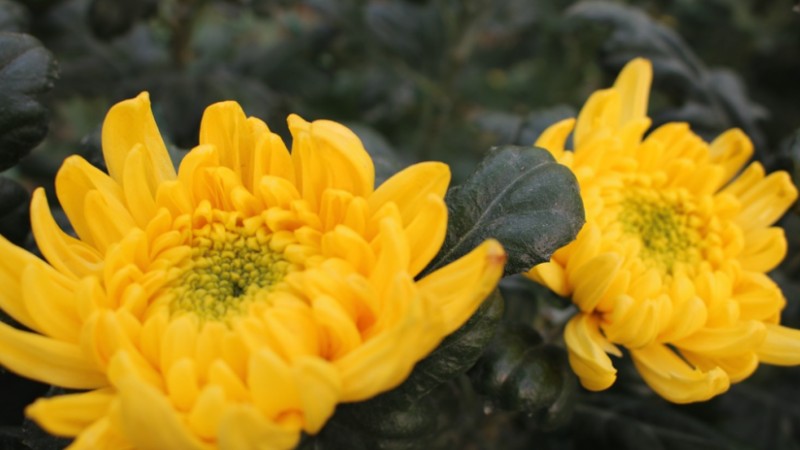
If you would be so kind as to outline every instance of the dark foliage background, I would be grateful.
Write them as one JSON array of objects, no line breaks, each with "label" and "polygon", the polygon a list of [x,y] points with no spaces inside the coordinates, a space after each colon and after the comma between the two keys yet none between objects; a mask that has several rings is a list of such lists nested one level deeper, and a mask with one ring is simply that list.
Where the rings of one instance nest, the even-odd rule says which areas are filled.
[{"label": "dark foliage background", "polygon": [[[643,55],[654,61],[655,77],[650,112],[656,124],[680,119],[709,139],[730,127],[741,127],[755,141],[757,158],[771,170],[784,169],[800,180],[800,14],[789,0],[626,1],[490,0],[160,0],[0,0],[0,213],[0,234],[35,251],[29,232],[27,205],[31,188],[43,185],[52,196],[54,174],[67,154],[79,153],[102,168],[98,130],[107,109],[117,101],[149,90],[159,125],[177,159],[196,142],[202,110],[213,101],[233,99],[285,137],[287,113],[296,112],[309,119],[328,118],[347,123],[357,131],[374,157],[380,178],[418,160],[440,160],[451,164],[455,183],[463,183],[493,145],[530,145],[545,126],[574,113],[592,91],[609,85],[626,60]],[[319,438],[306,438],[300,446],[309,449],[359,448],[592,449],[800,449],[800,369],[761,367],[753,377],[711,402],[686,406],[670,405],[645,388],[633,369],[622,361],[618,383],[608,392],[591,394],[580,390],[567,365],[560,340],[561,327],[571,313],[569,305],[518,276],[505,279],[501,291],[472,322],[470,339],[454,336],[450,342],[459,349],[481,348],[495,338],[472,369],[452,382],[432,387],[418,375],[405,389],[381,399],[377,410],[369,405],[342,407]],[[53,394],[48,388],[0,370],[0,448],[23,449],[62,448],[65,442],[48,437],[22,417],[22,408],[37,396]],[[790,256],[774,274],[789,300],[783,322],[800,327],[800,219],[795,208],[784,220],[790,242]],[[421,370],[423,378],[442,370],[429,363]],[[424,386],[426,395],[411,394],[408,386]]]}]

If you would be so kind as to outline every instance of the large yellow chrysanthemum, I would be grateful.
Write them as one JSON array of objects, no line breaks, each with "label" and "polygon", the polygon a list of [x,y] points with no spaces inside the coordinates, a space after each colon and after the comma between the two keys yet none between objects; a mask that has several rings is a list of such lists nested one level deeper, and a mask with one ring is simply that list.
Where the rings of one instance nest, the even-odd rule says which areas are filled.
[{"label": "large yellow chrysanthemum", "polygon": [[185,156],[176,174],[153,118],[147,93],[113,106],[103,126],[102,141],[108,176],[76,155],[66,160],[56,179],[56,193],[79,239],[66,235],[53,220],[43,190],[35,191],[30,211],[36,241],[49,264],[0,238],[0,307],[33,332],[21,331],[0,323],[0,363],[19,374],[54,385],[87,391],[35,401],[25,412],[45,429],[57,435],[76,437],[70,449],[261,449],[293,447],[301,431],[317,433],[339,402],[361,401],[398,385],[445,336],[464,323],[493,288],[502,274],[505,255],[499,243],[489,240],[468,255],[416,282],[414,278],[439,250],[446,232],[447,211],[443,198],[450,176],[446,165],[423,162],[402,171],[373,191],[374,165],[357,137],[347,128],[329,121],[306,122],[295,115],[288,119],[293,138],[292,152],[258,119],[246,117],[237,103],[227,102],[209,106],[202,120],[199,145]]},{"label": "large yellow chrysanthemum", "polygon": [[[727,390],[730,384],[750,376],[760,362],[783,365],[800,365],[800,332],[778,325],[785,301],[779,288],[765,275],[783,259],[787,247],[783,229],[771,226],[795,200],[798,194],[787,173],[779,172],[766,176],[760,163],[753,163],[736,176],[752,153],[752,142],[739,130],[730,130],[708,144],[692,133],[686,123],[667,123],[643,137],[651,124],[646,112],[652,75],[650,62],[638,58],[625,67],[612,88],[593,93],[576,120],[568,119],[549,127],[536,142],[576,173],[586,209],[586,224],[574,242],[557,251],[549,262],[536,266],[527,275],[563,296],[570,296],[580,311],[566,326],[565,335],[571,365],[586,389],[604,390],[614,383],[617,374],[607,353],[620,356],[618,345],[628,349],[642,378],[665,399],[680,403],[706,400]],[[565,139],[572,132],[574,151],[565,151]]]}]

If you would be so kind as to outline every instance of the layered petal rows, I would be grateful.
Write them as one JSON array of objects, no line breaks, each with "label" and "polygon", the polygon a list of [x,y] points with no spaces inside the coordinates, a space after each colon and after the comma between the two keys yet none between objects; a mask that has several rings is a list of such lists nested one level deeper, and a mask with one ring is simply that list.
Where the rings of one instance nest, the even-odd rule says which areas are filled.
[{"label": "layered petal rows", "polygon": [[[577,173],[588,222],[575,241],[554,253],[551,261],[534,267],[527,275],[561,295],[570,297],[579,311],[566,327],[565,336],[571,364],[586,389],[604,390],[614,383],[617,373],[608,354],[622,356],[620,346],[628,349],[640,374],[653,390],[672,402],[684,403],[709,399],[752,374],[760,362],[783,365],[800,365],[800,331],[778,325],[785,300],[779,288],[765,273],[776,267],[785,256],[787,245],[783,230],[773,225],[797,198],[797,190],[786,172],[767,174],[757,161],[742,169],[752,155],[753,145],[741,130],[729,130],[707,144],[683,123],[668,123],[651,131],[647,108],[652,71],[649,61],[637,58],[626,65],[612,88],[593,93],[576,119],[567,119],[548,128],[536,142]],[[566,140],[571,132],[574,150],[565,150]]]},{"label": "layered petal rows", "polygon": [[76,238],[58,228],[41,188],[34,193],[30,212],[34,234],[46,262],[0,239],[1,308],[31,331],[23,331],[0,323],[0,364],[24,376],[82,392],[38,400],[25,412],[51,433],[76,438],[70,449],[220,449],[290,448],[296,444],[301,431],[313,434],[322,427],[338,403],[364,400],[401,384],[416,363],[469,318],[501,277],[506,256],[497,241],[489,240],[461,259],[418,280],[417,276],[439,250],[446,231],[447,211],[443,198],[450,176],[446,165],[423,162],[403,170],[374,190],[374,165],[359,140],[349,129],[330,121],[307,122],[295,115],[288,118],[293,140],[291,151],[261,120],[246,117],[236,102],[212,104],[203,115],[199,145],[187,154],[176,171],[154,121],[147,93],[113,106],[104,123],[102,141],[108,175],[77,156],[66,159],[56,179],[56,194],[76,233]]}]

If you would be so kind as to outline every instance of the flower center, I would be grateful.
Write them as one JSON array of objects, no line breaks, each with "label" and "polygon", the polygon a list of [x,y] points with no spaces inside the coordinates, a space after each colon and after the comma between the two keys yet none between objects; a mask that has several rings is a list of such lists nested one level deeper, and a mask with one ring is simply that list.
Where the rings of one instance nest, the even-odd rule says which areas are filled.
[{"label": "flower center", "polygon": [[254,230],[246,230],[241,224],[212,222],[192,231],[192,254],[185,272],[179,277],[171,290],[174,295],[170,303],[171,313],[188,312],[196,314],[201,320],[224,321],[234,316],[243,314],[250,303],[257,301],[266,301],[269,294],[295,266],[284,259],[282,254],[272,251],[269,244],[272,237],[264,227],[259,227]]},{"label": "flower center", "polygon": [[674,193],[664,193],[647,189],[634,189],[623,197],[617,219],[624,233],[639,240],[641,244],[640,256],[647,264],[660,268],[663,273],[672,274],[677,263],[690,263],[696,260],[699,235],[693,226],[692,216],[695,209],[690,201]]}]

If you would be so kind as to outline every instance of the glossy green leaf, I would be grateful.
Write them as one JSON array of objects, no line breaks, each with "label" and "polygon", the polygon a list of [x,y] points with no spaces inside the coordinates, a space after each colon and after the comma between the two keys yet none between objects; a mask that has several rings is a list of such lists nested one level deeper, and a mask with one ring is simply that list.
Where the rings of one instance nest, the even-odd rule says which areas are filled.
[{"label": "glossy green leaf", "polygon": [[44,137],[48,129],[48,110],[39,100],[40,96],[51,89],[57,73],[56,64],[50,52],[31,36],[23,34],[0,32],[0,172],[11,167]]},{"label": "glossy green leaf", "polygon": [[29,24],[29,14],[22,4],[9,0],[0,0],[0,31],[5,32],[15,32],[19,33],[27,31]]},{"label": "glossy green leaf", "polygon": [[697,419],[687,412],[687,407],[677,407],[653,396],[643,396],[640,391],[626,394],[614,392],[586,393],[581,403],[576,407],[575,416],[570,429],[576,443],[585,445],[591,444],[593,448],[600,450],[637,449],[645,448],[655,450],[679,449],[684,450],[731,450],[775,447],[752,447],[738,443],[728,435],[717,430],[710,424]]},{"label": "glossy green leaf", "polygon": [[612,27],[613,32],[603,45],[605,61],[614,71],[618,71],[625,63],[636,57],[646,57],[653,63],[655,86],[662,86],[676,97],[675,102],[681,106],[655,116],[656,124],[671,121],[685,121],[691,123],[696,131],[710,139],[728,128],[741,127],[753,141],[757,150],[763,150],[765,144],[763,132],[758,122],[766,117],[766,109],[750,100],[740,78],[728,69],[708,69],[693,51],[674,30],[652,19],[642,10],[635,7],[607,2],[585,1],[573,5],[568,12],[568,17],[581,23],[582,28],[589,22]]},{"label": "glossy green leaf", "polygon": [[364,16],[368,29],[381,45],[409,59],[417,58],[415,63],[419,63],[421,57],[428,56],[424,61],[430,61],[431,53],[435,54],[441,45],[442,35],[441,36],[442,27],[439,16],[434,13],[431,9],[424,6],[401,0],[391,0],[383,2],[371,2],[365,7]]},{"label": "glossy green leaf", "polygon": [[0,235],[18,245],[22,245],[29,234],[30,228],[30,223],[28,218],[29,202],[30,196],[26,190],[16,182],[8,178],[0,176]]},{"label": "glossy green leaf", "polygon": [[154,13],[158,5],[156,1],[152,0],[128,0],[124,1],[108,0],[93,0],[89,7],[89,24],[94,34],[99,37],[105,39],[109,39],[123,34],[127,32],[140,20]]},{"label": "glossy green leaf", "polygon": [[543,342],[537,332],[527,326],[508,326],[501,328],[492,344],[470,373],[477,391],[484,393],[493,403],[504,409],[526,412],[544,427],[556,427],[565,423],[570,419],[576,401],[577,381],[568,364],[565,350]]},{"label": "glossy green leaf", "polygon": [[554,251],[574,239],[584,222],[584,211],[576,179],[569,169],[557,163],[547,151],[531,147],[503,146],[492,150],[472,175],[461,185],[451,189],[446,196],[449,212],[447,237],[439,254],[432,264],[430,271],[462,256],[488,238],[499,239],[508,254],[506,272],[510,274],[524,272],[537,264],[548,260]]}]

